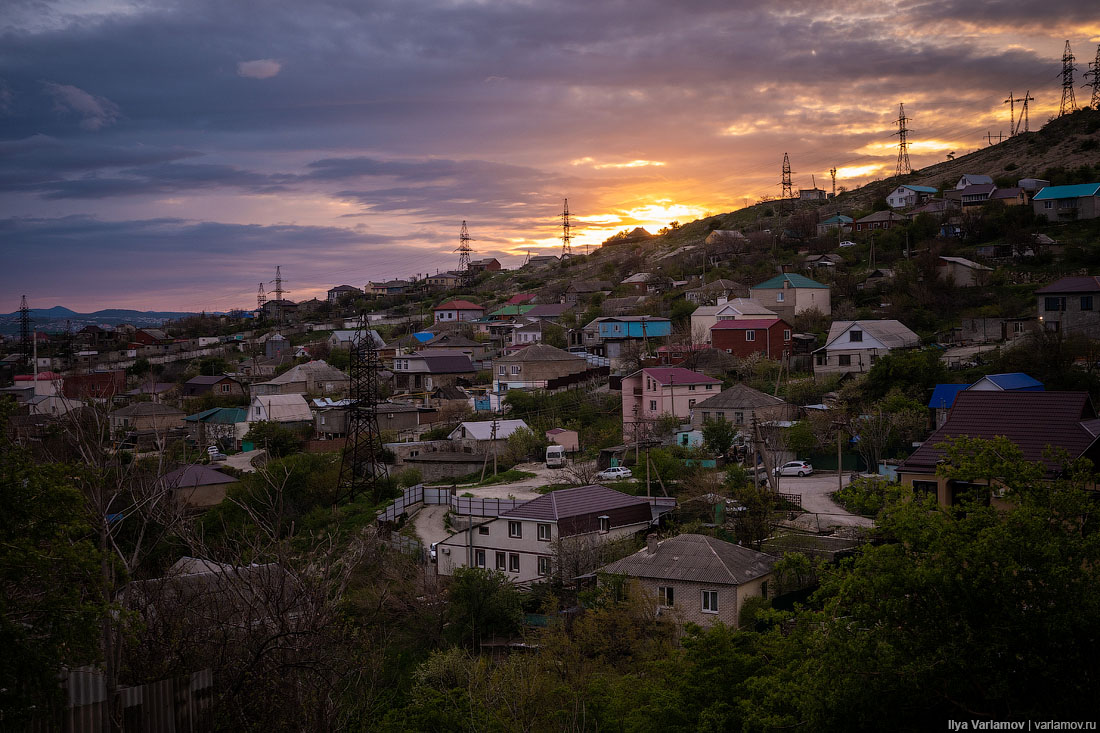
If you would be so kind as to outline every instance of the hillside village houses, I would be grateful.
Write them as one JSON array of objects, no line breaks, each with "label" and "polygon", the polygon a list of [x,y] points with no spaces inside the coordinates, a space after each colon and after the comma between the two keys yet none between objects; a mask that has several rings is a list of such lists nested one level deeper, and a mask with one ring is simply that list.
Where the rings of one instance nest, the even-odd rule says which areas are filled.
[{"label": "hillside village houses", "polygon": [[790,273],[784,273],[753,286],[750,290],[750,299],[775,312],[778,317],[790,322],[800,313],[815,309],[828,316],[832,312],[829,286],[823,284],[801,275]]},{"label": "hillside village houses", "polygon": [[695,309],[690,316],[690,325],[692,341],[696,343],[710,343],[712,327],[721,320],[744,320],[777,318],[777,313],[767,308],[753,300],[738,298],[719,305],[702,305]]},{"label": "hillside village houses", "polygon": [[904,184],[899,186],[887,195],[886,200],[891,208],[910,208],[924,203],[939,191],[933,187]]},{"label": "hillside village houses", "polygon": [[769,319],[731,319],[719,320],[711,328],[710,344],[715,348],[740,357],[746,357],[757,352],[770,359],[781,359],[790,354],[792,345],[792,328],[784,319],[773,318]]},{"label": "hillside village houses", "polygon": [[549,345],[533,344],[513,353],[494,359],[492,363],[493,375],[493,391],[499,394],[512,389],[526,390],[545,389],[553,383],[575,375],[583,375],[589,370],[588,362],[582,357]]},{"label": "hillside village houses", "polygon": [[689,420],[697,403],[721,392],[721,380],[681,367],[659,367],[655,368],[645,368],[622,378],[622,409],[624,442],[633,443],[648,436],[653,421],[664,415],[671,415],[685,421]]},{"label": "hillside village houses", "polygon": [[815,375],[842,373],[864,373],[870,370],[878,358],[896,349],[913,348],[919,346],[919,336],[896,320],[860,320],[856,321],[835,321],[831,326],[825,345],[814,352],[813,368]]},{"label": "hillside village houses", "polygon": [[435,322],[471,322],[482,318],[485,314],[485,308],[469,301],[459,299],[445,302],[433,308]]}]

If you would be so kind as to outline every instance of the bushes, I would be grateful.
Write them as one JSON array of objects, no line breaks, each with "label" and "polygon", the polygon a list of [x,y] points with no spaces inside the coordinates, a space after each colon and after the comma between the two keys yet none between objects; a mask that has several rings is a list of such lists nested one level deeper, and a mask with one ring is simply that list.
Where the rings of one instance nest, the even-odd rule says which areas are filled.
[{"label": "bushes", "polygon": [[899,485],[891,483],[881,479],[869,478],[858,478],[842,489],[833,494],[834,499],[851,512],[867,516],[876,516],[886,506],[899,500],[906,490]]}]

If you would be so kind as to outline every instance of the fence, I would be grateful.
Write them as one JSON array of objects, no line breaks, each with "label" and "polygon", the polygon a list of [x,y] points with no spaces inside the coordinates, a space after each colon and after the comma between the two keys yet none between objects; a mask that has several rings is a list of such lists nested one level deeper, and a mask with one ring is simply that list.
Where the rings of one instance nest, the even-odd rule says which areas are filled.
[{"label": "fence", "polygon": [[790,493],[776,492],[777,496],[791,504],[801,509],[802,507],[802,495]]},{"label": "fence", "polygon": [[434,505],[449,504],[453,513],[470,516],[497,516],[502,512],[513,508],[524,502],[505,499],[484,499],[473,497],[456,497],[449,488],[429,487],[418,485],[405,489],[402,496],[398,498],[389,506],[378,514],[378,522],[395,522],[417,504]]}]

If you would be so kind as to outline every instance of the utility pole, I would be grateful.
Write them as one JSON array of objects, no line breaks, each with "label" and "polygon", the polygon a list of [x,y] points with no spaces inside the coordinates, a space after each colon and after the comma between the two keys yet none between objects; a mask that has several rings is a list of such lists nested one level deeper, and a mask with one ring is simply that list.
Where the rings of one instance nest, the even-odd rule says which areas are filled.
[{"label": "utility pole", "polygon": [[463,276],[464,280],[468,281],[470,276],[470,255],[472,251],[470,244],[472,240],[468,232],[467,223],[464,219],[461,224],[460,235],[460,243],[458,248],[454,251],[459,253],[459,272]]},{"label": "utility pole", "polygon": [[991,132],[987,132],[987,145],[990,146],[997,144],[1003,141],[1004,137],[1003,132],[999,133],[996,140],[994,140]]},{"label": "utility pole", "polygon": [[781,199],[789,199],[793,198],[791,171],[790,163],[788,154],[785,151],[782,165],[781,174],[781,184],[782,189],[781,194]]},{"label": "utility pole", "polygon": [[1100,45],[1097,46],[1096,60],[1088,63],[1090,70],[1085,72],[1083,76],[1087,78],[1092,76],[1092,81],[1085,84],[1084,87],[1092,87],[1092,92],[1090,106],[1100,110]]},{"label": "utility pole", "polygon": [[[1028,90],[1022,99],[1023,104],[1021,114],[1023,118],[1024,133],[1029,132],[1029,115],[1028,111],[1029,109],[1028,105],[1029,101],[1034,101],[1034,97],[1030,96],[1030,91]],[[1017,120],[1017,134],[1019,131],[1019,120]]]},{"label": "utility pole", "polygon": [[1070,41],[1066,40],[1062,61],[1062,96],[1058,118],[1076,111],[1076,103],[1074,93],[1073,73],[1075,69],[1075,57],[1070,48]]},{"label": "utility pole", "polygon": [[899,148],[895,176],[909,175],[912,171],[908,153],[908,144],[907,135],[911,130],[906,126],[910,119],[905,115],[904,108],[904,103],[899,103],[899,116],[895,123],[898,125],[898,132],[896,133],[899,137]]},{"label": "utility pole", "polygon": [[835,202],[836,196],[836,182],[837,170],[834,165],[829,171],[831,176],[832,182],[832,195]]},{"label": "utility pole", "polygon": [[561,216],[562,227],[563,231],[562,236],[562,252],[561,256],[562,260],[568,257],[572,256],[571,241],[572,239],[570,217],[567,197],[564,201],[564,207]]}]

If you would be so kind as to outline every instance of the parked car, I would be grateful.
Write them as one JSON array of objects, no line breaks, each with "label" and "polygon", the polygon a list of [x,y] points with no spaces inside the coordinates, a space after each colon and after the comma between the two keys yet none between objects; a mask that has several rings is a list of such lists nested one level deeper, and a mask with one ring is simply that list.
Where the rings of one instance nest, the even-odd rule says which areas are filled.
[{"label": "parked car", "polygon": [[845,240],[840,242],[838,246],[841,248],[852,247],[856,246],[855,242],[849,240]]},{"label": "parked car", "polygon": [[223,453],[215,446],[212,445],[207,448],[208,455],[210,461],[222,461],[227,460],[227,455]]},{"label": "parked car", "polygon": [[607,468],[599,472],[594,476],[598,480],[624,480],[632,477],[632,471],[628,468],[621,466]]},{"label": "parked car", "polygon": [[429,557],[431,562],[437,562],[437,543],[431,543],[429,547]]},{"label": "parked car", "polygon": [[797,460],[788,462],[783,465],[775,469],[775,474],[781,476],[795,476],[802,477],[813,473],[813,468],[811,464],[805,461]]}]

